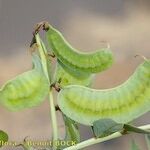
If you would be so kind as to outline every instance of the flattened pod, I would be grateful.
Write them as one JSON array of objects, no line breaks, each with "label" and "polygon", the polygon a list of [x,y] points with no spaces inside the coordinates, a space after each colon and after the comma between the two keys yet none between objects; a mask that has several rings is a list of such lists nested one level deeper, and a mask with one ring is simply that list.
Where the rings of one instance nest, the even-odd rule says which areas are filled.
[{"label": "flattened pod", "polygon": [[43,72],[40,60],[38,56],[36,55],[33,56],[33,61],[34,69],[30,71],[24,73],[18,76],[14,79],[9,81],[4,85],[0,91],[0,102],[9,109],[13,111],[21,110],[22,109],[31,107],[39,105],[44,99],[47,94],[48,94],[49,88],[49,84],[47,79]]},{"label": "flattened pod", "polygon": [[95,73],[100,72],[107,69],[112,65],[113,61],[113,56],[111,51],[109,50],[111,49],[102,49],[91,53],[87,53],[81,52],[73,48],[64,38],[60,32],[55,29],[51,26],[50,25],[47,31],[47,38],[51,48],[53,52],[60,61],[67,66],[68,66],[71,68],[77,69],[77,70],[91,73]]},{"label": "flattened pod", "polygon": [[[36,42],[38,46],[37,45],[39,53],[39,54],[41,58],[41,62],[43,66],[43,69],[48,79],[51,80],[51,73],[52,75],[51,71],[52,73],[51,67],[52,69],[51,64],[51,60],[49,59],[47,59],[47,54],[48,56],[47,52],[48,52],[42,40],[39,35],[40,34],[36,34],[35,36]],[[47,68],[44,67],[48,66],[47,67]],[[48,77],[47,75],[48,72]]]},{"label": "flattened pod", "polygon": [[70,86],[67,86],[63,89],[61,91],[58,96],[58,103],[60,108],[65,115],[69,117],[73,120],[86,125],[92,125],[94,121],[98,120],[102,118],[109,118],[119,123],[127,123],[149,111],[150,111],[150,60],[147,60],[137,68],[135,72],[126,82],[119,86],[111,89],[99,90],[91,89],[86,87],[74,85]]},{"label": "flattened pod", "polygon": [[92,75],[84,72],[76,72],[73,70],[69,68],[63,64],[58,60],[55,73],[54,76],[54,80],[57,82],[61,81],[60,82],[60,86],[63,87],[65,86],[74,84],[79,85],[90,86],[94,77],[93,73]]}]

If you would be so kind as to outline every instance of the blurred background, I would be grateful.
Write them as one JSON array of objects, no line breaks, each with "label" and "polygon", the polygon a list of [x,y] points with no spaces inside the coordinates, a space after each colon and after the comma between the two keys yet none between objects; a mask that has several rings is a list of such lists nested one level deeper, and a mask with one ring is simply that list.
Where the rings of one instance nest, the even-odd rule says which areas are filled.
[{"label": "blurred background", "polygon": [[[97,81],[93,84],[95,88],[110,88],[118,85],[124,82],[133,72],[138,65],[142,62],[142,58],[133,58],[137,54],[141,54],[148,58],[150,57],[150,0],[41,0],[32,0],[28,1],[24,0],[0,0],[0,85],[2,86],[6,81],[23,72],[31,68],[31,57],[29,51],[29,44],[31,40],[33,28],[36,23],[47,20],[49,22],[59,30],[60,30],[69,42],[75,47],[84,51],[93,51],[99,48],[106,47],[105,41],[109,43],[114,54],[116,60],[112,68],[96,76]],[[50,139],[51,135],[49,109],[49,105],[47,101],[44,101],[41,106],[32,109],[28,109],[20,112],[10,112],[1,106],[0,107],[0,129],[5,130],[9,135],[11,141],[22,141],[27,135],[29,139],[36,140],[45,140]],[[92,146],[84,149],[87,150],[129,150],[131,139],[135,139],[142,150],[146,150],[146,145],[142,135],[133,134],[131,135],[125,136],[118,139]],[[150,123],[150,114],[147,114],[135,121],[135,125],[142,125]],[[92,137],[91,130],[86,127],[80,126],[83,140]],[[62,136],[64,132],[64,127],[60,116],[59,118],[59,129]],[[20,149],[22,148],[9,148],[4,149]]]}]

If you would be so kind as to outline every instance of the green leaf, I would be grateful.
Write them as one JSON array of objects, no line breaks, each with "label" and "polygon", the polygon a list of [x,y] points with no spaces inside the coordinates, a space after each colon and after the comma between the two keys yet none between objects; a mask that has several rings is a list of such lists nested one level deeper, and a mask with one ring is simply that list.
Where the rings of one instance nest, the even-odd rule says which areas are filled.
[{"label": "green leaf", "polygon": [[33,62],[34,68],[30,71],[24,73],[9,81],[4,85],[0,91],[0,100],[1,104],[8,108],[9,110],[16,111],[21,110],[25,108],[28,108],[39,105],[44,99],[48,93],[49,89],[49,84],[47,79],[43,72],[43,69],[40,60],[38,56],[34,54],[33,57]]},{"label": "green leaf", "polygon": [[63,114],[64,124],[65,122],[65,128],[66,134],[64,139],[59,141],[66,141],[66,143],[68,142],[70,143],[67,143],[71,145],[66,145],[68,144],[64,145],[60,145],[58,148],[58,150],[61,150],[67,147],[72,146],[72,144],[76,144],[80,142],[80,135],[78,127],[76,122],[72,120]]},{"label": "green leaf", "polygon": [[145,134],[150,134],[150,131],[141,129],[134,126],[132,126],[128,124],[124,124],[124,127],[125,131],[138,133]]},{"label": "green leaf", "polygon": [[134,126],[133,126],[126,124],[122,124],[118,123],[111,119],[101,119],[99,120],[94,122],[93,125],[93,131],[95,135],[97,138],[102,137],[104,137],[116,132],[123,132],[121,133],[126,134],[126,132],[132,132],[144,134],[149,134],[150,132],[150,131],[141,129]]},{"label": "green leaf", "polygon": [[97,138],[101,138],[109,135],[114,133],[118,131],[122,131],[123,129],[123,124],[121,124],[117,123],[111,119],[101,119],[99,120],[94,122],[93,125],[93,131],[94,133]]},{"label": "green leaf", "polygon": [[140,150],[138,146],[135,142],[134,139],[131,144],[131,150]]},{"label": "green leaf", "polygon": [[68,116],[63,115],[64,120],[66,129],[66,133],[65,140],[76,141],[78,144],[80,141],[80,135],[78,127],[76,122],[67,117]]},{"label": "green leaf", "polygon": [[146,135],[145,134],[145,139],[147,144],[148,150],[150,150],[150,134]]},{"label": "green leaf", "polygon": [[8,137],[7,133],[1,130],[0,131],[0,146],[1,148],[4,144],[4,143],[8,141]]}]

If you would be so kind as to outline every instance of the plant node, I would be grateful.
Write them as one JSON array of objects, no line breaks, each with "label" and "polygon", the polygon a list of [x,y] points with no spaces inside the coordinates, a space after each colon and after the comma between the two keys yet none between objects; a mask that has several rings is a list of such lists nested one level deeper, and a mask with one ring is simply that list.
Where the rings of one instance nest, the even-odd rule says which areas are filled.
[{"label": "plant node", "polygon": [[51,87],[52,87],[58,92],[60,92],[61,88],[60,87],[57,83],[53,83],[52,85],[51,83]]},{"label": "plant node", "polygon": [[53,58],[55,58],[56,57],[54,53],[48,53],[48,57],[49,56]]},{"label": "plant node", "polygon": [[56,111],[61,111],[58,105],[56,105],[55,108]]}]

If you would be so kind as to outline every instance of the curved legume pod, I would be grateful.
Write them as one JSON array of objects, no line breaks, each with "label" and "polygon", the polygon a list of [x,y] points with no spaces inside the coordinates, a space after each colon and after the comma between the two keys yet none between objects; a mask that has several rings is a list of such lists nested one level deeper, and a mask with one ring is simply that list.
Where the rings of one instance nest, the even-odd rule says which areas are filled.
[{"label": "curved legume pod", "polygon": [[98,50],[94,52],[84,53],[86,52],[81,52],[73,48],[64,38],[60,32],[51,26],[49,26],[48,30],[47,28],[47,33],[46,33],[49,44],[52,49],[52,51],[61,62],[67,66],[69,66],[69,67],[77,70],[91,73],[95,73],[103,71],[107,69],[112,65],[113,61],[113,55],[110,49],[106,48]]},{"label": "curved legume pod", "polygon": [[59,82],[59,85],[62,87],[69,85],[74,85],[72,84],[80,85],[89,86],[93,83],[92,82],[94,75],[92,74],[93,75],[83,72],[76,71],[78,72],[76,72],[69,68],[63,64],[58,60],[57,65],[56,63],[56,68],[54,76],[54,80],[55,82]]},{"label": "curved legume pod", "polygon": [[35,43],[37,44],[37,48],[41,59],[41,63],[45,74],[47,77],[49,81],[50,82],[51,82],[51,78],[52,70],[51,71],[52,67],[51,65],[51,61],[52,60],[48,59],[48,53],[47,55],[48,52],[46,48],[44,43],[40,37],[39,34],[36,34],[35,37]]},{"label": "curved legume pod", "polygon": [[0,91],[0,103],[6,107],[10,110],[15,111],[39,105],[44,99],[47,94],[48,94],[49,88],[49,84],[47,79],[43,72],[43,71],[39,57],[37,55],[33,55],[33,62],[34,68],[30,71],[29,71],[17,76],[15,79],[9,81],[4,85]]},{"label": "curved legume pod", "polygon": [[73,120],[86,125],[92,125],[94,121],[98,120],[102,118],[109,118],[119,123],[127,123],[149,111],[150,111],[150,60],[145,60],[145,62],[138,67],[134,73],[126,82],[121,85],[111,89],[99,90],[92,89],[82,86],[77,85],[67,86],[61,90],[58,96],[58,104],[60,108],[65,115],[69,117]]}]

